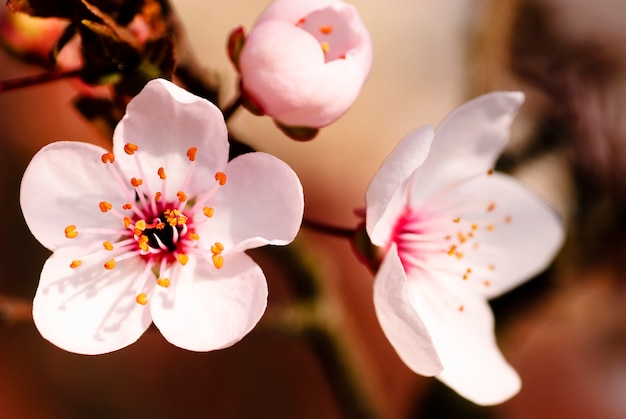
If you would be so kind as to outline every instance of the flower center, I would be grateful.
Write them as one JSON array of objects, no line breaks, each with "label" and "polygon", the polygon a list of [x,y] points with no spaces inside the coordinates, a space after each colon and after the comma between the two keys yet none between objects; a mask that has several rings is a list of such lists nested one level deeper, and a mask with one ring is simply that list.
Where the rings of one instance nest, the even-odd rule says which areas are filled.
[{"label": "flower center", "polygon": [[[200,195],[189,199],[185,191],[192,177],[197,150],[194,146],[188,150],[186,155],[190,163],[188,171],[173,201],[166,201],[167,179],[165,168],[160,167],[156,174],[161,181],[160,190],[153,193],[144,181],[145,175],[142,164],[137,155],[138,147],[133,144],[126,144],[123,151],[134,157],[139,177],[133,177],[124,183],[122,172],[114,165],[115,159],[113,153],[107,153],[102,156],[102,162],[107,165],[128,201],[117,210],[109,201],[100,201],[99,206],[100,212],[119,218],[120,228],[101,228],[70,225],[65,228],[65,236],[71,240],[82,234],[92,235],[99,238],[106,237],[101,250],[89,253],[71,262],[70,268],[77,269],[85,263],[95,260],[104,261],[103,265],[106,270],[115,269],[118,263],[131,258],[139,258],[145,262],[146,267],[142,275],[143,288],[137,294],[137,303],[144,305],[148,303],[150,294],[155,284],[165,288],[170,286],[170,275],[175,266],[184,266],[189,262],[189,254],[198,254],[212,261],[216,268],[221,268],[224,263],[223,255],[224,247],[221,243],[217,242],[207,248],[202,247],[195,228],[213,216],[215,208],[204,206],[218,189],[226,183],[226,176],[222,171],[215,174],[215,184]],[[148,281],[155,276],[157,281]]]}]

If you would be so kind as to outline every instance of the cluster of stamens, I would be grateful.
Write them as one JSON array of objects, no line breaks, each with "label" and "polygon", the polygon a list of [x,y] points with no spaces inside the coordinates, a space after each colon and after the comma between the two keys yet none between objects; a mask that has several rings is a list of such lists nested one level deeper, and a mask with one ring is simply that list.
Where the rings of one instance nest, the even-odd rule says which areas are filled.
[{"label": "cluster of stamens", "polygon": [[[199,247],[199,236],[195,228],[213,216],[215,209],[204,205],[218,188],[226,184],[226,175],[222,172],[215,173],[215,185],[207,189],[206,193],[195,197],[191,203],[185,191],[193,173],[197,150],[194,146],[188,149],[186,155],[190,163],[186,177],[176,195],[176,199],[170,202],[166,200],[167,177],[165,168],[160,167],[156,174],[161,181],[161,189],[153,193],[144,181],[145,174],[137,153],[139,149],[137,145],[129,143],[124,146],[124,152],[134,158],[139,177],[131,177],[126,184],[123,180],[123,175],[115,164],[115,157],[113,153],[105,153],[101,158],[102,163],[107,165],[128,201],[116,209],[109,201],[101,201],[98,205],[100,211],[116,217],[120,220],[121,229],[108,229],[68,225],[65,229],[65,236],[71,240],[83,233],[101,237],[106,235],[108,239],[102,242],[102,249],[90,253],[70,263],[70,268],[78,269],[91,259],[106,260],[103,265],[104,270],[113,270],[119,262],[134,257],[141,258],[145,263],[143,286],[136,298],[137,303],[144,305],[148,303],[148,298],[155,284],[166,289],[171,285],[170,274],[176,263],[182,266],[188,264],[190,252],[210,257],[217,270],[224,265],[223,244],[217,241],[207,249]],[[198,213],[203,214],[203,219],[193,221],[192,216]],[[156,281],[148,280],[156,275]],[[103,258],[103,252],[110,255]]]},{"label": "cluster of stamens", "polygon": [[337,42],[333,42],[333,32],[336,36],[337,32],[333,25],[325,24],[318,25],[317,22],[320,19],[312,19],[302,18],[297,21],[295,25],[300,28],[305,30],[314,36],[319,42],[322,50],[326,58],[326,62],[336,59],[346,59],[345,52],[341,52],[338,50],[345,49],[338,46],[331,48],[331,43],[335,43],[340,44]]},{"label": "cluster of stamens", "polygon": [[[478,281],[482,287],[491,286],[491,278],[496,268],[494,263],[488,263],[482,267],[475,264],[464,264],[467,255],[480,250],[480,239],[482,235],[491,233],[501,226],[512,222],[512,216],[496,214],[497,203],[492,201],[478,208],[468,208],[465,202],[456,209],[457,203],[452,204],[444,199],[440,202],[427,204],[418,211],[407,210],[398,223],[393,234],[393,240],[397,245],[399,255],[405,270],[408,272],[416,268],[437,272],[448,276],[460,278],[464,281]],[[466,220],[458,216],[450,216],[455,210],[482,221]],[[461,313],[464,309],[463,304],[456,304]],[[487,175],[491,175],[494,171],[488,170]]]}]

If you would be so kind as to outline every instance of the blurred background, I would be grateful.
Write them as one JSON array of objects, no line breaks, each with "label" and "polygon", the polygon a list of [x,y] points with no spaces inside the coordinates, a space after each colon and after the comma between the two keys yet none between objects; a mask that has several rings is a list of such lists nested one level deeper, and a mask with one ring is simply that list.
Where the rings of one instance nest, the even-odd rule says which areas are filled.
[{"label": "blurred background", "polygon": [[[499,406],[482,408],[465,401],[433,379],[416,376],[401,362],[381,332],[372,306],[372,274],[354,258],[348,241],[303,229],[296,242],[318,269],[331,296],[332,315],[340,319],[365,387],[384,418],[626,418],[626,294],[623,283],[626,245],[626,0],[440,0],[395,0],[387,2],[353,0],[372,36],[375,56],[373,70],[354,108],[309,143],[296,143],[279,132],[268,117],[258,118],[240,109],[230,121],[231,132],[254,147],[282,158],[297,172],[304,186],[307,218],[352,229],[359,221],[353,211],[364,206],[364,194],[371,178],[394,146],[412,129],[425,124],[437,125],[447,113],[470,98],[491,90],[523,90],[528,97],[514,126],[513,140],[499,163],[500,169],[514,174],[561,213],[568,227],[568,241],[552,269],[493,302],[501,351],[522,377],[523,389],[516,397]],[[231,348],[211,353],[192,353],[170,345],[152,328],[134,345],[111,354],[89,357],[64,352],[42,338],[30,321],[12,322],[10,317],[0,324],[0,418],[135,418],[140,417],[287,418],[345,418],[318,358],[308,342],[260,327]],[[31,237],[19,210],[19,180],[32,155],[45,144],[59,140],[78,140],[106,146],[110,142],[72,107],[77,84],[61,81],[40,86],[0,93],[0,219],[3,223],[0,244],[0,306],[10,297],[32,300],[40,271],[48,253]],[[248,28],[269,1],[233,0],[228,2],[176,0],[174,4],[195,55],[219,80],[224,105],[237,95],[237,77],[225,53],[226,35],[239,24]],[[266,272],[270,289],[269,306],[290,301],[290,291],[279,265],[281,253],[253,253]],[[0,80],[41,73],[41,67],[26,65],[0,50]]]}]

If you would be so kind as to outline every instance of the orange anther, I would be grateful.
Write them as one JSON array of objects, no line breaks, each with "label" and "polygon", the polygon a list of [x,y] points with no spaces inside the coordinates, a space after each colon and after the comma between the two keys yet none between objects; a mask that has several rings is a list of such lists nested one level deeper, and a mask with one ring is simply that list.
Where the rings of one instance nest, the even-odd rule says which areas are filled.
[{"label": "orange anther", "polygon": [[474,222],[471,226],[472,231],[473,230],[477,230],[478,229],[478,225],[475,223]]},{"label": "orange anther", "polygon": [[177,196],[180,202],[184,202],[188,199],[187,198],[186,194],[182,191],[178,191],[177,194]]},{"label": "orange anther", "polygon": [[460,223],[461,219],[458,217],[454,218],[452,221],[455,223]]},{"label": "orange anther", "polygon": [[128,217],[124,217],[123,221],[125,228],[129,228],[130,224],[131,226],[132,220]]},{"label": "orange anther", "polygon": [[326,35],[330,34],[333,30],[333,27],[330,25],[326,25],[328,26],[323,26],[319,28],[319,30],[322,34]]},{"label": "orange anther", "polygon": [[75,269],[83,264],[81,260],[73,260],[70,265],[69,265],[71,269]]},{"label": "orange anther", "polygon": [[122,207],[124,210],[128,210],[132,209],[132,205],[131,203],[127,203],[122,206]]},{"label": "orange anther", "polygon": [[104,213],[112,209],[112,204],[108,202],[104,201],[101,201],[99,204],[100,211]]},{"label": "orange anther", "polygon": [[305,23],[306,22],[306,18],[302,18],[298,20],[296,24],[297,25],[301,25]]},{"label": "orange anther", "polygon": [[155,195],[155,201],[160,201],[162,197],[162,193],[160,192],[156,192]]},{"label": "orange anther", "polygon": [[463,258],[464,257],[464,253],[460,252],[456,252],[455,255],[459,260]]},{"label": "orange anther", "polygon": [[505,215],[504,222],[507,223],[511,223],[512,219],[513,218],[509,215],[507,215],[506,217]]},{"label": "orange anther", "polygon": [[78,236],[78,232],[75,225],[68,225],[64,230],[66,238],[72,239]]},{"label": "orange anther", "polygon": [[181,265],[185,265],[187,264],[189,259],[188,255],[184,254],[180,253],[182,254],[178,254],[177,257],[178,260]]},{"label": "orange anther", "polygon": [[193,233],[188,233],[187,237],[192,240],[196,241],[200,239],[199,235],[197,233],[191,232]]},{"label": "orange anther", "polygon": [[219,243],[215,243],[212,247],[211,245],[211,250],[214,255],[220,255],[223,250],[223,246],[219,246],[218,247]]},{"label": "orange anther", "polygon": [[213,216],[214,212],[214,208],[210,207],[204,207],[203,210],[204,215],[209,218]]},{"label": "orange anther", "polygon": [[115,159],[114,156],[115,155],[111,152],[110,152],[102,155],[101,160],[104,163],[113,163]]},{"label": "orange anther", "polygon": [[488,205],[487,210],[488,212],[492,212],[495,208],[495,206],[496,206],[494,202],[492,202]]},{"label": "orange anther", "polygon": [[222,268],[224,264],[224,261],[223,256],[214,254],[212,257],[213,262],[215,267],[218,269]]},{"label": "orange anther", "polygon": [[492,231],[496,228],[495,227],[493,224],[489,224],[488,226],[487,224],[486,230],[491,232]]},{"label": "orange anther", "polygon": [[197,149],[196,147],[192,147],[188,149],[186,154],[189,160],[191,161],[195,161],[196,157]]},{"label": "orange anther", "polygon": [[147,252],[149,250],[149,246],[148,244],[149,240],[147,236],[143,235],[142,235],[138,237],[137,241],[140,248],[142,250]]},{"label": "orange anther", "polygon": [[148,298],[146,293],[141,293],[136,296],[136,302],[141,305],[146,305],[148,302]]},{"label": "orange anther", "polygon": [[460,243],[464,243],[467,239],[467,237],[463,233],[459,231],[457,234],[458,240],[459,238]]},{"label": "orange anther", "polygon": [[324,41],[320,43],[321,45],[321,47],[324,53],[327,53],[330,49],[330,45],[328,44],[329,43]]},{"label": "orange anther", "polygon": [[224,185],[226,183],[227,179],[227,177],[225,173],[221,172],[217,172],[215,175],[215,180],[218,181],[220,185]]},{"label": "orange anther", "polygon": [[134,144],[130,143],[128,143],[124,145],[124,150],[128,155],[132,155],[138,150],[138,146]]},{"label": "orange anther", "polygon": [[487,175],[490,176],[494,173],[494,170],[493,169],[489,169],[487,172]]},{"label": "orange anther", "polygon": [[489,280],[485,280],[484,279],[483,284],[485,287],[489,287],[491,283],[490,282]]},{"label": "orange anther", "polygon": [[158,278],[157,283],[157,284],[162,287],[167,288],[170,286],[171,282],[169,279],[170,278]]},{"label": "orange anther", "polygon": [[109,251],[113,250],[114,247],[112,243],[108,241],[104,241],[103,244],[104,249]]},{"label": "orange anther", "polygon": [[115,268],[115,259],[112,258],[104,264],[104,266],[107,270],[111,270]]},{"label": "orange anther", "polygon": [[165,180],[166,178],[166,176],[165,171],[163,167],[159,167],[158,172],[157,172],[160,179]]},{"label": "orange anther", "polygon": [[133,187],[137,187],[143,184],[142,179],[133,177],[134,178],[131,178],[130,182]]},{"label": "orange anther", "polygon": [[461,304],[458,308],[459,312],[463,312],[464,310],[464,306],[462,305]]},{"label": "orange anther", "polygon": [[489,270],[494,271],[495,269],[495,265],[493,264],[489,264],[488,267]]},{"label": "orange anther", "polygon": [[447,254],[451,256],[455,254],[456,250],[456,247],[457,246],[453,245],[448,249]]},{"label": "orange anther", "polygon": [[135,222],[135,229],[137,229],[141,231],[143,231],[146,229],[147,225],[147,224],[145,220],[142,219]]}]

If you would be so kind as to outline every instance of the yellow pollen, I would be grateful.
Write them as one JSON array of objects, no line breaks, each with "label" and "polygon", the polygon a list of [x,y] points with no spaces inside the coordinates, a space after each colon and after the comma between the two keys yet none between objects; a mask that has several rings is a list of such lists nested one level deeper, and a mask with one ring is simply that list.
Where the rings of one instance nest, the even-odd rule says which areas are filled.
[{"label": "yellow pollen", "polygon": [[131,226],[132,220],[128,217],[124,217],[123,221],[125,228],[129,228],[130,224]]},{"label": "yellow pollen", "polygon": [[197,149],[196,147],[192,147],[188,149],[186,154],[190,161],[195,161],[196,157]]},{"label": "yellow pollen", "polygon": [[104,213],[112,209],[112,204],[108,202],[104,201],[101,201],[99,204],[100,211]]},{"label": "yellow pollen", "polygon": [[164,228],[166,224],[162,222],[160,222],[154,227],[160,230]]},{"label": "yellow pollen", "polygon": [[215,254],[212,257],[213,262],[215,267],[218,269],[222,268],[224,264],[224,261],[223,256]]},{"label": "yellow pollen", "polygon": [[204,207],[203,210],[204,215],[209,218],[213,216],[214,212],[214,208],[210,207]]},{"label": "yellow pollen", "polygon": [[133,187],[137,187],[143,184],[142,179],[133,177],[134,178],[131,178],[130,182]]},{"label": "yellow pollen", "polygon": [[200,239],[199,235],[197,233],[191,232],[193,233],[188,233],[187,237],[192,240],[196,241]]},{"label": "yellow pollen", "polygon": [[460,223],[461,219],[458,217],[454,218],[452,221],[455,223]]},{"label": "yellow pollen", "polygon": [[181,265],[185,265],[187,264],[189,259],[188,255],[184,254],[180,253],[182,254],[178,254],[177,258],[179,262]]},{"label": "yellow pollen", "polygon": [[162,196],[162,193],[160,192],[156,192],[155,195],[155,201],[160,201]]},{"label": "yellow pollen", "polygon": [[107,270],[111,270],[115,268],[115,259],[112,258],[104,264],[104,266]]},{"label": "yellow pollen", "polygon": [[492,212],[495,208],[495,204],[496,203],[492,202],[488,205],[487,210],[488,212]]},{"label": "yellow pollen", "polygon": [[109,251],[113,250],[114,247],[112,243],[108,241],[104,241],[106,242],[103,242],[103,247],[104,249]]},{"label": "yellow pollen", "polygon": [[454,245],[450,246],[450,247],[447,252],[450,256],[454,255],[456,251],[456,247],[457,246]]},{"label": "yellow pollen", "polygon": [[492,231],[496,228],[495,227],[493,224],[489,224],[488,226],[487,224],[486,230],[491,232]]},{"label": "yellow pollen", "polygon": [[148,298],[146,293],[141,293],[136,296],[136,302],[141,305],[146,305],[148,302]]},{"label": "yellow pollen", "polygon": [[463,275],[463,280],[467,280],[469,277],[469,276],[467,273]]},{"label": "yellow pollen", "polygon": [[225,173],[221,172],[217,172],[215,175],[215,180],[218,181],[219,184],[223,186],[226,182],[227,181],[227,177]]},{"label": "yellow pollen", "polygon": [[138,237],[137,241],[140,248],[142,250],[147,252],[149,250],[149,246],[148,244],[149,240],[147,236],[143,235],[142,235]]},{"label": "yellow pollen", "polygon": [[157,284],[162,287],[167,288],[169,287],[171,283],[169,279],[170,278],[160,278],[157,280]]},{"label": "yellow pollen", "polygon": [[135,224],[135,229],[137,229],[141,231],[143,231],[146,229],[147,225],[145,220],[138,220]]},{"label": "yellow pollen", "polygon": [[159,175],[160,179],[165,180],[166,178],[166,176],[165,171],[163,167],[160,167],[158,170],[158,177]]},{"label": "yellow pollen", "polygon": [[330,47],[328,43],[324,41],[320,43],[322,49],[324,53],[328,53],[328,52],[330,49]]},{"label": "yellow pollen", "polygon": [[485,280],[484,279],[483,284],[485,287],[489,287],[491,283],[490,282],[489,280]]},{"label": "yellow pollen", "polygon": [[177,194],[177,196],[180,202],[184,202],[188,199],[187,198],[186,194],[182,191],[178,191]]},{"label": "yellow pollen", "polygon": [[458,238],[460,242],[460,243],[464,243],[467,239],[467,238],[463,233],[459,231],[457,234]]},{"label": "yellow pollen", "polygon": [[113,163],[115,159],[114,156],[115,155],[111,152],[110,152],[102,155],[101,160],[104,163]]},{"label": "yellow pollen", "polygon": [[212,247],[211,245],[211,250],[214,255],[218,255],[221,254],[224,249],[224,247],[220,242],[216,242]]},{"label": "yellow pollen", "polygon": [[463,258],[464,257],[464,253],[460,252],[456,252],[455,255],[459,260]]},{"label": "yellow pollen", "polygon": [[464,310],[464,306],[462,305],[461,304],[458,308],[459,312],[463,312]]},{"label": "yellow pollen", "polygon": [[475,223],[474,222],[471,226],[472,231],[473,230],[477,230],[478,229],[478,225]]},{"label": "yellow pollen", "polygon": [[489,169],[487,172],[487,175],[490,176],[494,173],[494,170],[493,169]]},{"label": "yellow pollen", "polygon": [[138,146],[134,144],[130,143],[128,143],[124,145],[124,149],[125,153],[129,155],[133,155],[138,149]]},{"label": "yellow pollen", "polygon": [[177,225],[181,225],[186,223],[187,219],[186,215],[185,217],[178,209],[170,210],[169,209],[164,212],[164,214],[169,225],[173,227]]},{"label": "yellow pollen", "polygon": [[322,34],[327,35],[331,33],[332,33],[333,29],[334,28],[330,25],[326,25],[328,26],[323,26],[319,28],[319,30]]},{"label": "yellow pollen", "polygon": [[70,265],[69,265],[71,269],[75,269],[83,264],[81,260],[73,260]]},{"label": "yellow pollen", "polygon": [[75,225],[68,225],[64,230],[66,238],[72,239],[78,236],[78,232]]},{"label": "yellow pollen", "polygon": [[124,210],[128,210],[132,209],[132,205],[131,203],[127,203],[122,206],[122,207]]}]

